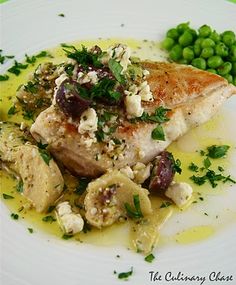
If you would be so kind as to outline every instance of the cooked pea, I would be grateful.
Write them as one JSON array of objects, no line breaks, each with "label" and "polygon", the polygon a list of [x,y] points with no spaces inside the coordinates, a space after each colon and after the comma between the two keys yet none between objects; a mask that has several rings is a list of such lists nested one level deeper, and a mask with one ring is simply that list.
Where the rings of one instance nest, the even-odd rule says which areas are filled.
[{"label": "cooked pea", "polygon": [[217,74],[217,71],[214,69],[207,69],[208,72],[215,74]]},{"label": "cooked pea", "polygon": [[196,67],[200,69],[201,69],[205,70],[206,68],[206,63],[205,59],[201,58],[196,58],[192,60],[191,64]]},{"label": "cooked pea", "polygon": [[187,23],[180,23],[177,27],[178,32],[181,34],[185,31],[189,29],[189,22],[185,22]]},{"label": "cooked pea", "polygon": [[177,40],[179,36],[179,33],[177,29],[175,28],[171,28],[173,29],[169,29],[166,34],[166,36],[169,38],[173,38],[171,39]]},{"label": "cooked pea", "polygon": [[219,67],[221,64],[222,66],[223,61],[221,57],[219,56],[215,56],[217,55],[213,56],[212,56],[208,58],[207,63],[209,67],[210,68],[214,68],[212,69]]},{"label": "cooked pea", "polygon": [[175,44],[177,45],[174,45],[170,51],[169,55],[171,60],[175,61],[179,60],[182,56],[182,48],[179,44]]},{"label": "cooked pea", "polygon": [[197,38],[194,44],[199,45],[201,45],[204,39],[205,38],[198,37],[200,38]]},{"label": "cooked pea", "polygon": [[202,49],[200,44],[194,44],[193,49],[194,53],[196,57],[200,56],[201,52]]},{"label": "cooked pea", "polygon": [[208,37],[211,33],[211,29],[210,26],[206,25],[201,26],[198,30],[199,34],[200,37],[204,37],[204,38]]},{"label": "cooked pea", "polygon": [[209,38],[211,39],[216,43],[220,42],[220,35],[215,31],[214,31],[210,34]]},{"label": "cooked pea", "polygon": [[189,29],[189,31],[192,35],[193,36],[193,40],[195,40],[197,37],[198,36],[196,31],[193,29]]},{"label": "cooked pea", "polygon": [[236,87],[236,76],[234,77],[233,78],[233,82],[232,82]]},{"label": "cooked pea", "polygon": [[203,48],[201,53],[201,57],[206,58],[208,58],[214,55],[214,49],[211,47],[206,47],[204,48]]},{"label": "cooked pea", "polygon": [[169,50],[174,46],[175,42],[173,38],[166,37],[162,42],[161,45],[164,49]]},{"label": "cooked pea", "polygon": [[235,76],[236,76],[236,62],[233,62],[232,65],[231,74]]},{"label": "cooked pea", "polygon": [[232,31],[226,31],[221,35],[222,37],[222,41],[228,46],[230,46],[235,43],[236,39],[235,37],[235,33]]},{"label": "cooked pea", "polygon": [[219,75],[223,75],[222,76],[227,74],[231,71],[232,67],[232,64],[229,62],[225,62],[219,67],[218,67],[217,71]]},{"label": "cooked pea", "polygon": [[193,40],[193,36],[192,36],[191,32],[187,31],[183,31],[185,32],[180,36],[178,41],[181,46],[185,47],[191,44]]},{"label": "cooked pea", "polygon": [[231,74],[227,74],[223,76],[229,83],[233,83],[233,76]]},{"label": "cooked pea", "polygon": [[214,47],[215,45],[215,43],[212,39],[208,38],[206,39],[204,39],[201,44],[202,49],[203,48],[208,47]]},{"label": "cooked pea", "polygon": [[183,58],[188,61],[192,61],[194,58],[194,54],[193,47],[185,47],[183,50]]},{"label": "cooked pea", "polygon": [[218,55],[222,57],[226,57],[228,54],[228,47],[223,43],[222,42],[218,43],[215,47],[215,51],[217,56]]},{"label": "cooked pea", "polygon": [[236,44],[235,44],[231,46],[230,49],[229,56],[229,60],[233,62],[236,62]]}]

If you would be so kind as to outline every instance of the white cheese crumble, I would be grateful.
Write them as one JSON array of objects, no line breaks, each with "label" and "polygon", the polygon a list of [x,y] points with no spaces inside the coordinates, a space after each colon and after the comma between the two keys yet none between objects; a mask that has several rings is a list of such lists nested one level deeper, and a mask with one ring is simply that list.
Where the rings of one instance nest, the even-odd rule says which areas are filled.
[{"label": "white cheese crumble", "polygon": [[62,228],[65,233],[74,235],[75,234],[83,230],[84,222],[80,214],[72,212],[71,206],[70,206],[69,202],[65,201],[67,202],[63,202],[57,205],[56,210],[58,222]]},{"label": "white cheese crumble", "polygon": [[55,81],[56,86],[59,87],[63,81],[64,81],[69,78],[67,76],[66,74],[61,74]]},{"label": "white cheese crumble", "polygon": [[143,81],[145,82],[142,82],[138,88],[139,89],[139,93],[138,93],[141,97],[142,101],[153,101],[153,95],[151,91],[150,90],[150,86],[149,86],[147,81]]},{"label": "white cheese crumble", "polygon": [[78,75],[78,80],[79,84],[91,83],[91,84],[95,85],[98,81],[98,77],[96,71],[91,71],[87,73],[79,72]]},{"label": "white cheese crumble", "polygon": [[112,46],[107,49],[105,54],[101,60],[101,61],[103,64],[107,64],[110,59],[112,58],[119,62],[122,67],[123,68],[122,73],[127,70],[128,65],[132,62],[130,61],[131,51],[129,47],[125,45],[121,44],[117,44]]},{"label": "white cheese crumble", "polygon": [[120,169],[120,172],[125,175],[132,180],[134,179],[134,175],[133,171],[130,166],[126,166],[126,167]]},{"label": "white cheese crumble", "polygon": [[142,116],[144,109],[142,108],[141,101],[141,96],[139,95],[127,95],[124,100],[126,108],[126,111],[129,116],[134,117],[138,117]]},{"label": "white cheese crumble", "polygon": [[177,183],[173,182],[175,183],[171,184],[165,193],[166,196],[174,201],[174,202],[178,207],[182,207],[183,206],[191,199],[193,190],[191,186],[188,184],[183,182]]},{"label": "white cheese crumble", "polygon": [[79,125],[78,130],[79,133],[82,134],[87,133],[85,132],[90,132],[95,133],[93,132],[97,131],[97,127],[98,119],[96,111],[92,108],[89,108],[83,112],[81,116]]}]

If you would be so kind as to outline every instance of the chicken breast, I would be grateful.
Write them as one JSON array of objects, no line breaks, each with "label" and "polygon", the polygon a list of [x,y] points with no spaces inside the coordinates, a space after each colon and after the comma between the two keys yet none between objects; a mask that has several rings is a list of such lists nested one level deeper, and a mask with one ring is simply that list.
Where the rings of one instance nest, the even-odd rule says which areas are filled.
[{"label": "chicken breast", "polygon": [[[66,167],[74,173],[79,175],[95,177],[103,173],[108,169],[113,168],[119,169],[127,165],[131,166],[139,161],[145,163],[149,162],[162,151],[172,142],[184,134],[190,129],[195,127],[209,120],[219,109],[226,99],[233,95],[236,95],[236,88],[228,83],[225,79],[219,76],[188,66],[171,63],[165,63],[143,62],[142,67],[150,72],[147,78],[148,83],[152,92],[154,100],[151,102],[144,102],[142,105],[147,113],[154,113],[156,109],[161,106],[172,110],[168,113],[169,121],[162,124],[165,136],[165,141],[152,139],[152,131],[158,125],[154,123],[138,121],[133,122],[124,118],[119,124],[113,136],[123,142],[115,147],[103,142],[96,142],[89,146],[85,142],[88,138],[78,132],[78,130],[58,108],[53,105],[40,114],[31,128],[31,132],[34,138],[38,141],[49,144],[49,148],[52,154],[59,160],[63,162]],[[125,111],[119,109],[119,113]]]}]

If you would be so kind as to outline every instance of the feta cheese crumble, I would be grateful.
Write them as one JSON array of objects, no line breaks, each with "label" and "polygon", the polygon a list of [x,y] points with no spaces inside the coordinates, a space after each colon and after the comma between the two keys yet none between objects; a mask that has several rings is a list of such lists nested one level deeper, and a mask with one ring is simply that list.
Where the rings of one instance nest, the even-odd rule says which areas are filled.
[{"label": "feta cheese crumble", "polygon": [[191,186],[189,184],[182,182],[178,183],[174,182],[175,183],[171,184],[165,193],[166,196],[174,201],[174,202],[178,207],[182,207],[191,199],[193,190]]},{"label": "feta cheese crumble", "polygon": [[138,117],[142,116],[144,109],[142,108],[141,101],[141,96],[139,95],[129,95],[125,97],[124,102],[125,100],[126,111],[129,116],[134,117]]},{"label": "feta cheese crumble", "polygon": [[83,112],[81,116],[79,125],[78,130],[78,131],[80,134],[84,134],[84,133],[88,132],[95,133],[93,132],[97,131],[98,117],[96,112],[93,108],[89,108]]},{"label": "feta cheese crumble", "polygon": [[65,233],[73,235],[83,230],[84,222],[80,214],[72,212],[71,206],[70,206],[69,202],[65,201],[57,205],[56,210],[58,223],[59,223]]}]

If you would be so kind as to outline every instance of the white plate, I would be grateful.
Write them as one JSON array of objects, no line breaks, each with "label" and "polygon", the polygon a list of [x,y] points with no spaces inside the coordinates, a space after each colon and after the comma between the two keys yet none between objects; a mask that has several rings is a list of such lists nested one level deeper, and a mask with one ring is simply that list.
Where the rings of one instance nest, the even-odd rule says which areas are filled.
[{"label": "white plate", "polygon": [[[172,272],[174,276],[180,271],[186,276],[197,276],[207,278],[202,284],[236,284],[235,266],[236,262],[236,248],[235,239],[236,233],[235,220],[215,236],[204,241],[190,245],[181,245],[173,244],[168,247],[162,247],[155,252],[156,258],[155,262],[151,264],[144,262],[142,256],[129,251],[122,247],[106,248],[55,240],[53,237],[46,237],[42,234],[29,235],[21,223],[17,223],[9,219],[9,213],[4,204],[1,203],[1,284],[8,285],[44,285],[112,284],[121,284],[112,271],[128,271],[133,265],[134,273],[128,284],[198,284],[202,282],[186,281],[165,281],[165,273]],[[34,1],[26,0],[17,1],[13,0],[1,5],[1,47],[7,54],[15,54],[18,59],[22,59],[25,53],[31,54],[44,48],[52,47],[62,42],[85,39],[116,37],[157,40],[163,38],[165,31],[181,22],[191,21],[192,26],[196,28],[203,24],[207,23],[219,31],[230,30],[236,27],[236,5],[222,0],[201,0],[165,0],[161,1],[155,0],[138,1],[134,0],[123,0],[115,1],[109,0],[91,1],[73,0],[67,1],[59,0],[55,1],[43,0]],[[174,217],[163,231],[167,233],[192,223],[193,214]],[[231,188],[229,199],[221,201],[215,197],[211,197],[218,207],[229,207],[235,214],[236,204],[236,186]],[[208,278],[209,273],[214,272],[221,272],[221,276],[233,275],[233,281],[227,281],[210,282]],[[159,272],[163,281],[150,282],[150,271]],[[236,110],[236,98],[232,98],[225,106],[225,110]],[[232,175],[236,175],[236,157],[234,157]],[[61,13],[65,13],[65,19],[57,16]],[[176,223],[180,217],[182,222]],[[121,257],[115,258],[118,253]]]}]

